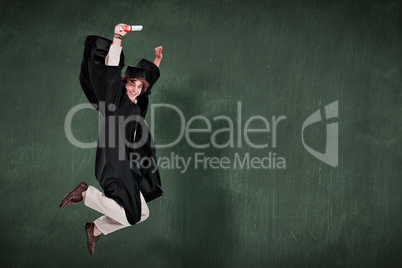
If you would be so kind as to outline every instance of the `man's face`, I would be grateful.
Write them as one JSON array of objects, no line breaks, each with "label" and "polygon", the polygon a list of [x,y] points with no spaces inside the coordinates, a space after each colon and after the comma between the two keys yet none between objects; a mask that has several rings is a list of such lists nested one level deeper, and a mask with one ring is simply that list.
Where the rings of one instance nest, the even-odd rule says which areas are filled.
[{"label": "man's face", "polygon": [[135,102],[136,97],[141,94],[142,88],[143,88],[143,84],[139,81],[138,80],[134,80],[134,82],[128,81],[127,80],[126,86],[125,86],[127,90],[127,94],[129,98],[132,102]]}]

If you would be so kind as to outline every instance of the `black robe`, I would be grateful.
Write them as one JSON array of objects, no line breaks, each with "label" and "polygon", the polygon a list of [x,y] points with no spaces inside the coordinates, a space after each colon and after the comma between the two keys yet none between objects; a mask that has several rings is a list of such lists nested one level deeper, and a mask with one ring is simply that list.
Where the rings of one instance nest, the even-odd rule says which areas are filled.
[{"label": "black robe", "polygon": [[[124,54],[121,53],[119,66],[105,66],[105,59],[112,41],[98,36],[87,36],[85,43],[85,49],[79,78],[83,91],[94,108],[100,112],[100,120],[98,146],[96,154],[95,175],[106,196],[113,199],[125,209],[127,219],[130,224],[136,224],[141,218],[141,209],[140,190],[147,202],[148,202],[162,195],[161,183],[156,164],[156,153],[152,137],[144,123],[139,122],[145,118],[149,101],[148,97],[152,87],[159,77],[159,68],[151,62],[143,59],[136,65],[147,69],[146,80],[150,85],[146,93],[139,95],[137,104],[132,103],[126,94],[126,89],[121,80],[121,72],[124,65]],[[146,168],[130,163],[132,153],[140,155],[144,159],[149,159],[150,166]],[[140,147],[134,146],[134,132],[136,132],[135,141],[146,139],[145,144]]]}]

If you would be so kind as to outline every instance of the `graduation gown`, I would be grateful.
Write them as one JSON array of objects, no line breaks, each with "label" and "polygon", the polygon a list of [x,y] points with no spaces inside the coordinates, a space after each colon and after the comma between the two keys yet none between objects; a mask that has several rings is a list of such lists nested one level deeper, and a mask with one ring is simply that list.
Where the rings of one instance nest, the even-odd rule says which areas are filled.
[{"label": "graduation gown", "polygon": [[[112,41],[98,36],[87,36],[79,79],[82,88],[87,98],[94,108],[100,112],[100,119],[98,144],[96,154],[95,175],[106,196],[113,199],[125,209],[127,219],[130,224],[134,224],[140,220],[141,214],[140,190],[147,202],[148,202],[162,195],[160,176],[156,164],[156,153],[152,137],[144,122],[140,123],[145,117],[149,102],[148,98],[152,87],[159,77],[159,68],[151,62],[143,59],[136,65],[147,69],[146,80],[150,85],[146,93],[139,95],[137,104],[132,103],[126,94],[125,84],[121,82],[121,72],[124,65],[124,55],[122,51],[119,66],[105,66],[105,59]],[[150,165],[146,168],[130,163],[132,153],[138,154],[142,159],[147,159]],[[138,147],[133,145],[142,139],[146,139],[145,145]]]}]

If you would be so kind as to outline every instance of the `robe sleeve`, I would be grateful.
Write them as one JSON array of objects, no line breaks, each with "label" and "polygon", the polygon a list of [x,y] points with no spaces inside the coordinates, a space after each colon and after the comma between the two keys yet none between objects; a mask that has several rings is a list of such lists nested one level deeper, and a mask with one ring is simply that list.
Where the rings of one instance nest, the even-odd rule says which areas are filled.
[{"label": "robe sleeve", "polygon": [[160,76],[160,72],[158,67],[153,63],[145,59],[143,59],[138,62],[137,66],[142,67],[146,69],[145,76],[146,80],[150,84],[146,92],[138,97],[138,103],[137,103],[141,110],[141,115],[144,119],[146,115],[149,102],[149,95],[151,94],[151,90],[154,84],[156,83]]},{"label": "robe sleeve", "polygon": [[121,52],[119,64],[116,66],[109,66],[105,65],[105,59],[112,41],[98,36],[88,36],[86,39],[84,52],[79,79],[82,88],[89,101],[96,110],[100,110],[103,114],[105,105],[114,104],[118,106],[123,95],[124,86],[121,80],[121,72],[124,65],[124,54]]}]

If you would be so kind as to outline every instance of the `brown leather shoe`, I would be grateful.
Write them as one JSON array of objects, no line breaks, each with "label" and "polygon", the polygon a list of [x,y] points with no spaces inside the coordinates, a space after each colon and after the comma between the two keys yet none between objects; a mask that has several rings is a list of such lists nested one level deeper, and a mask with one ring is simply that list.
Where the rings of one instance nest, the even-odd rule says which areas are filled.
[{"label": "brown leather shoe", "polygon": [[99,239],[100,236],[95,236],[93,233],[95,224],[87,222],[85,225],[85,229],[87,236],[87,243],[90,254],[94,254],[94,250],[95,244]]},{"label": "brown leather shoe", "polygon": [[88,185],[84,182],[81,183],[81,184],[77,186],[77,187],[64,197],[59,206],[61,207],[59,208],[63,208],[68,205],[72,203],[76,203],[81,201],[83,200],[82,196],[82,192],[86,191],[88,187]]}]

